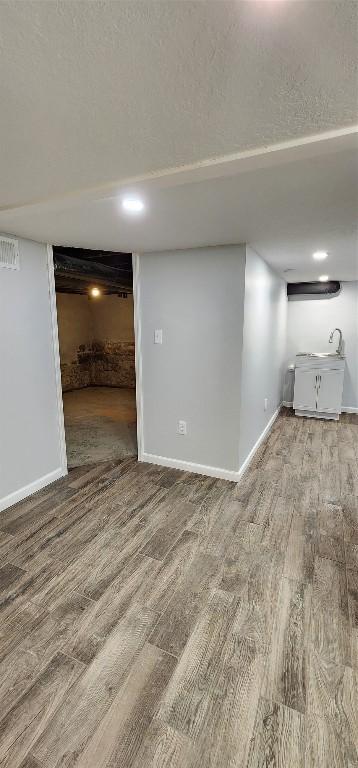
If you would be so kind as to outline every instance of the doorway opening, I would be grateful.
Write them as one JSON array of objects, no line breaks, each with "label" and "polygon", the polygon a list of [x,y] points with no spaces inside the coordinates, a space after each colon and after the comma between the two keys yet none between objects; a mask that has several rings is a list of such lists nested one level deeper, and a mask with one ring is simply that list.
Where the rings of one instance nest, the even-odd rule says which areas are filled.
[{"label": "doorway opening", "polygon": [[135,353],[132,254],[53,246],[53,250],[61,373],[68,468],[118,460],[137,455]]}]

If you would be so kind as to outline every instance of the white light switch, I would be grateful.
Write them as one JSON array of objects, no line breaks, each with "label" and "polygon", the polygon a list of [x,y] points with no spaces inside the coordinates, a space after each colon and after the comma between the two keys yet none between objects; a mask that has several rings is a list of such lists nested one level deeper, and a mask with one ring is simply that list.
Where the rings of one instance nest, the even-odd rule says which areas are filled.
[{"label": "white light switch", "polygon": [[183,420],[179,420],[178,423],[178,429],[177,427],[178,434],[182,435],[186,435],[187,433],[187,425],[186,421]]},{"label": "white light switch", "polygon": [[162,329],[156,329],[154,332],[154,343],[157,344],[162,344],[163,338],[163,334]]}]

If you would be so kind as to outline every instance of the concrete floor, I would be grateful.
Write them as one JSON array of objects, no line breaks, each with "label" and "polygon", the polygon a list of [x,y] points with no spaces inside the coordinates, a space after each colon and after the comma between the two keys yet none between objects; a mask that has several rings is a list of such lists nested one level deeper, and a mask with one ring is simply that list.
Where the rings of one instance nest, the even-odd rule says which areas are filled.
[{"label": "concrete floor", "polygon": [[135,390],[123,388],[99,387],[93,387],[69,392],[63,394],[66,439],[68,466],[73,467],[88,464],[119,459],[124,457],[137,455]]}]

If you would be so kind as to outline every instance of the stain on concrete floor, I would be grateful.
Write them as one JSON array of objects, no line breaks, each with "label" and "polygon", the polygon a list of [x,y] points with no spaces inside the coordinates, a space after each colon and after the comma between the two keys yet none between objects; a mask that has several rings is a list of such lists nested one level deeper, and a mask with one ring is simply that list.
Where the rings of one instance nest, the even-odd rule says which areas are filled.
[{"label": "stain on concrete floor", "polygon": [[66,440],[68,466],[73,467],[137,455],[135,389],[103,387],[90,387],[83,389],[63,393]]}]

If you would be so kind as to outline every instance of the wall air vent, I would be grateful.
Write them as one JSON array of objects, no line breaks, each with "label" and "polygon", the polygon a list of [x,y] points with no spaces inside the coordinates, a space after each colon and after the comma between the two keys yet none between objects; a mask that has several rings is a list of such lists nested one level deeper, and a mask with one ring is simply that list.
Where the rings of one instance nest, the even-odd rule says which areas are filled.
[{"label": "wall air vent", "polygon": [[19,255],[18,240],[1,236],[0,237],[0,268],[6,268],[15,270],[19,270]]}]

